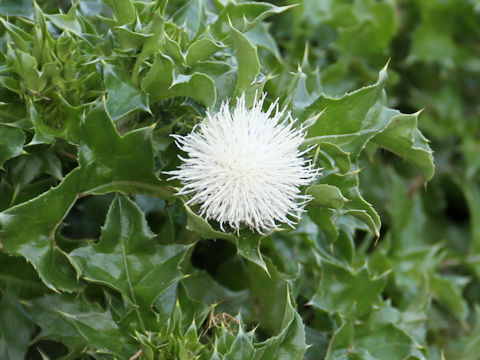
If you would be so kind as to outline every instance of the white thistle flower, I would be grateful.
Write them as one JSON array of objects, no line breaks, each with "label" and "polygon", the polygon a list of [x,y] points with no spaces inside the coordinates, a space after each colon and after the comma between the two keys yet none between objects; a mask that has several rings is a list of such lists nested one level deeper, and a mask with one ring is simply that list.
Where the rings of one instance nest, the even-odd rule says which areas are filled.
[{"label": "white thistle flower", "polygon": [[192,195],[188,203],[196,202],[200,204],[200,215],[207,219],[214,219],[219,223],[221,228],[226,224],[238,231],[242,223],[261,233],[274,229],[278,229],[279,223],[286,223],[292,227],[300,217],[310,197],[300,193],[299,187],[310,184],[319,173],[310,160],[304,159],[302,155],[308,150],[302,152],[298,149],[304,140],[305,134],[302,128],[296,129],[290,113],[278,108],[278,101],[271,105],[266,112],[262,111],[265,94],[260,100],[256,101],[251,109],[246,108],[244,94],[231,113],[228,102],[223,103],[219,112],[214,115],[207,112],[207,117],[186,136],[173,135],[179,148],[188,154],[188,158],[179,157],[183,162],[178,170],[169,172],[173,179],[179,179],[184,186],[176,195]]}]

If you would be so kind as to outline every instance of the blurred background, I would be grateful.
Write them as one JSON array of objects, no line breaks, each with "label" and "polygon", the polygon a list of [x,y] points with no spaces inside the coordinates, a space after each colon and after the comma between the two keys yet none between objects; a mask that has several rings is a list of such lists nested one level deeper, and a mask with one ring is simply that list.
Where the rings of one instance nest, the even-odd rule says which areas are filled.
[{"label": "blurred background", "polygon": [[[429,140],[434,153],[436,172],[432,180],[425,185],[420,177],[398,157],[377,152],[363,158],[363,170],[361,174],[361,190],[365,197],[379,212],[382,219],[382,235],[379,246],[380,251],[388,255],[390,264],[395,270],[395,283],[400,286],[390,288],[392,301],[400,308],[420,290],[415,280],[430,272],[442,273],[442,281],[430,281],[433,302],[427,315],[427,338],[431,346],[429,352],[430,358],[438,358],[443,347],[445,358],[480,359],[473,349],[480,349],[480,331],[465,325],[475,319],[475,310],[480,302],[480,98],[480,2],[475,0],[412,0],[380,1],[304,0],[281,2],[285,4],[301,4],[273,20],[272,35],[281,42],[281,51],[291,64],[309,62],[309,71],[316,72],[321,90],[330,95],[339,95],[375,81],[379,69],[389,61],[389,80],[387,92],[390,105],[408,114],[421,110],[418,126]],[[303,42],[308,43],[308,54],[303,51]],[[374,255],[379,262],[386,260]]]},{"label": "blurred background", "polygon": [[[475,310],[480,302],[480,106],[480,2],[473,0],[412,0],[380,1],[304,0],[300,1],[283,1],[282,4],[300,4],[292,10],[273,18],[272,32],[289,64],[309,64],[303,69],[317,75],[319,81],[314,85],[329,95],[339,95],[376,81],[377,71],[389,61],[389,82],[387,88],[389,104],[405,113],[413,113],[420,110],[419,127],[429,140],[434,153],[436,172],[432,180],[427,184],[398,157],[378,152],[363,157],[363,169],[360,176],[362,194],[379,212],[382,219],[382,236],[376,252],[371,261],[385,262],[377,252],[388,254],[389,264],[395,269],[394,282],[401,286],[390,287],[392,302],[401,309],[420,289],[415,281],[429,273],[442,274],[442,281],[430,280],[433,302],[427,315],[427,339],[431,345],[430,358],[438,358],[443,347],[445,358],[449,358],[476,359],[480,358],[473,349],[480,349],[480,332],[468,326],[475,318]],[[308,43],[308,53],[303,50],[304,42]]]}]

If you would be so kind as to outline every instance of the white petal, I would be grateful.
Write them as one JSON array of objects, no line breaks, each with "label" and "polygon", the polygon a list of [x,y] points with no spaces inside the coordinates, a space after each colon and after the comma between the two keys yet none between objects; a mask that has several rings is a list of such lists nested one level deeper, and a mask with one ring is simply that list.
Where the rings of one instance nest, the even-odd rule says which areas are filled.
[{"label": "white petal", "polygon": [[208,219],[213,219],[219,222],[222,230],[226,224],[238,231],[242,223],[261,233],[277,228],[280,222],[293,227],[311,198],[300,193],[299,187],[309,184],[320,174],[310,161],[302,157],[310,149],[301,152],[298,148],[304,141],[305,135],[303,128],[297,129],[293,127],[295,122],[285,109],[279,110],[277,101],[272,104],[265,113],[262,109],[265,96],[256,101],[251,109],[246,108],[244,95],[237,100],[237,105],[231,112],[228,102],[223,103],[219,112],[215,114],[207,113],[207,117],[186,136],[174,135],[176,145],[187,154],[188,158],[179,157],[183,162],[178,170],[169,172],[173,179],[179,179],[184,186],[178,194],[191,194],[190,202],[200,203],[200,214]]}]

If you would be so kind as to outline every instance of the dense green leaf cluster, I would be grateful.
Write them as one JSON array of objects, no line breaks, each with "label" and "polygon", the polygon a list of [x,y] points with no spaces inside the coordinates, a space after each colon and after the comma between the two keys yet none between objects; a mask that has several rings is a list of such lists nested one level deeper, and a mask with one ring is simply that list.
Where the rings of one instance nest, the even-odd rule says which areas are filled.
[{"label": "dense green leaf cluster", "polygon": [[[479,110],[475,100],[480,84],[478,1],[384,0],[313,0],[268,2],[212,0],[94,0],[58,1],[5,0],[0,3],[0,359],[258,359],[440,359],[459,355],[463,360],[477,359],[476,347],[480,346],[480,321],[476,321],[476,305],[480,300],[480,253]],[[267,105],[278,99],[308,132],[303,148],[323,174],[304,191],[313,197],[297,228],[261,235],[247,230],[223,232],[215,221],[207,222],[197,214],[198,204],[185,205],[186,198],[174,196],[180,184],[164,174],[180,165],[179,152],[170,134],[185,134],[228,99],[233,101],[244,92],[249,105],[265,91]],[[435,164],[429,142],[417,126],[433,141]]]}]

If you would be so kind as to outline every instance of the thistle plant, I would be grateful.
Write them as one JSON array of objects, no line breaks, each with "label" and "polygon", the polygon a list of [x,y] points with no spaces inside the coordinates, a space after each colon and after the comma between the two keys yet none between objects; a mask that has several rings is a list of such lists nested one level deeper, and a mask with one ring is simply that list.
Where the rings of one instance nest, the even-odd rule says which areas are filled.
[{"label": "thistle plant", "polygon": [[[0,0],[0,359],[157,360],[309,360],[368,359],[373,360],[478,359],[480,284],[480,201],[478,143],[480,105],[475,102],[480,89],[478,1],[384,0],[319,1],[315,0],[252,1],[247,0]],[[422,132],[436,140],[440,181],[433,179],[435,167],[429,142]]]}]

